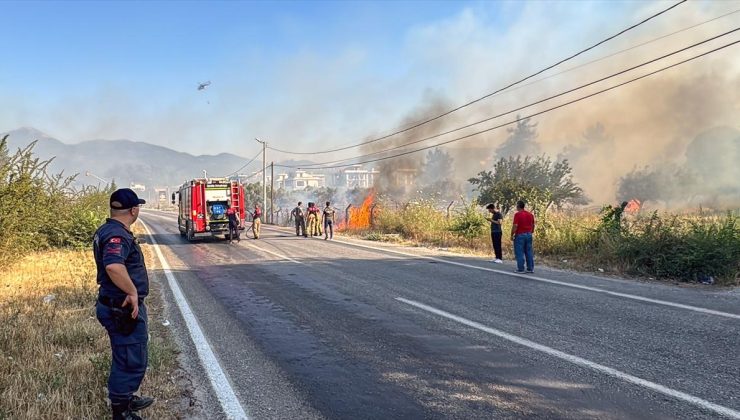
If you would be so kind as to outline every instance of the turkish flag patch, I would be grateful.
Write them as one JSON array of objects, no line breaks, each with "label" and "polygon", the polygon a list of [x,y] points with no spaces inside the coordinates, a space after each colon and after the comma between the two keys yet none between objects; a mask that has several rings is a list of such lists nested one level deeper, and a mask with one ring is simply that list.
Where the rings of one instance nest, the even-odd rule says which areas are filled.
[{"label": "turkish flag patch", "polygon": [[113,238],[111,238],[109,242],[110,243],[120,244],[121,242],[121,238],[115,237]]}]

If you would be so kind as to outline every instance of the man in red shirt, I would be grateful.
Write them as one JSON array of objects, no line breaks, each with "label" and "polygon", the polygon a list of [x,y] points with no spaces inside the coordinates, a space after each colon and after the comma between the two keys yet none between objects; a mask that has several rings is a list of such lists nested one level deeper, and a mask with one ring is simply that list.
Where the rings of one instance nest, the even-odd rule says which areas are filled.
[{"label": "man in red shirt", "polygon": [[525,202],[520,199],[517,203],[517,211],[514,216],[512,229],[511,238],[514,243],[514,248],[517,265],[516,273],[524,273],[525,263],[526,258],[526,273],[534,273],[533,235],[535,224],[535,219],[533,214],[525,210]]}]

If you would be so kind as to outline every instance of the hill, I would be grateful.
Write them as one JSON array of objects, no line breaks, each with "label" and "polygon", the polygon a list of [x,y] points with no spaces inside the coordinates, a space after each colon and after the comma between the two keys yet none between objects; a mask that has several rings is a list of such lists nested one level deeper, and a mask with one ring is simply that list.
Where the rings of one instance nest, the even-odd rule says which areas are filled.
[{"label": "hill", "polygon": [[[128,140],[93,140],[72,144],[67,144],[30,126],[0,134],[0,138],[8,134],[8,146],[11,152],[19,148],[25,147],[33,141],[37,141],[34,151],[37,156],[43,159],[53,159],[50,168],[53,173],[63,172],[68,175],[78,174],[76,184],[98,184],[98,180],[93,177],[85,175],[88,171],[107,180],[114,180],[120,186],[127,186],[132,183],[145,185],[147,189],[177,186],[186,180],[203,175],[205,169],[209,176],[224,176],[242,167],[249,159],[234,154],[224,153],[213,155],[194,155],[147,143]],[[259,160],[246,167],[246,173],[251,173],[259,168]],[[303,164],[307,161],[297,162],[290,161],[286,164]]]}]

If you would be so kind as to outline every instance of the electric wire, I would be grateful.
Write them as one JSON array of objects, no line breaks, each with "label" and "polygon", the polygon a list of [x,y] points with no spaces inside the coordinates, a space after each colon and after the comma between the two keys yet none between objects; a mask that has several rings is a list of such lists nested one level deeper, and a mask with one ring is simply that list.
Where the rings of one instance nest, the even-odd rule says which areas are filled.
[{"label": "electric wire", "polygon": [[669,11],[686,2],[688,0],[681,0],[667,8],[660,11],[604,39],[561,60],[523,78],[509,84],[495,91],[463,104],[430,118],[415,123],[410,126],[380,137],[355,144],[323,151],[305,152],[297,152],[280,149],[270,146],[266,146],[271,150],[288,154],[299,155],[310,155],[323,154],[341,151],[372,143],[386,139],[419,127],[444,117],[464,108],[488,98],[541,74],[555,67],[597,47]]},{"label": "electric wire", "polygon": [[[292,168],[313,169],[318,169],[326,165],[349,161],[378,155],[433,139],[484,123],[495,119],[542,103],[593,85],[618,76],[688,50],[731,34],[740,30],[740,28],[736,28],[685,47],[679,49],[672,52],[620,71],[593,81],[539,100],[517,108],[508,110],[493,116],[471,123],[440,133],[382,150],[358,156],[330,161],[300,166],[293,165]],[[288,164],[284,167],[291,167]]]},{"label": "electric wire", "polygon": [[[460,141],[513,124],[523,120],[547,113],[573,104],[618,88],[678,66],[740,43],[739,40],[724,45],[692,57],[643,75],[601,90],[564,103],[535,113],[530,114],[496,126],[432,145],[384,157],[341,165],[329,166],[325,166],[311,169],[331,169],[377,162],[402,156]],[[286,168],[293,168],[283,165],[274,165]]]},{"label": "electric wire", "polygon": [[[262,173],[264,170],[264,168],[248,176],[242,178],[243,180],[247,180]],[[278,165],[273,165],[276,166],[280,166]]]},{"label": "electric wire", "polygon": [[238,173],[240,171],[247,167],[250,164],[257,159],[262,152],[260,150],[256,155],[240,168],[232,172],[225,176],[225,178],[227,178]]}]

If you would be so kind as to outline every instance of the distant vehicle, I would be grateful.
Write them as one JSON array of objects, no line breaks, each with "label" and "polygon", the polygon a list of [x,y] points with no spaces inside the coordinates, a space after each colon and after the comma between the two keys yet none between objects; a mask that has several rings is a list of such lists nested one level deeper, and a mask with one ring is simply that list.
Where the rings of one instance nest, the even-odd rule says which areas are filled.
[{"label": "distant vehicle", "polygon": [[211,82],[209,81],[207,81],[199,84],[197,89],[199,90],[203,90],[207,87],[210,86]]},{"label": "distant vehicle", "polygon": [[178,213],[178,226],[181,235],[192,241],[198,237],[223,235],[227,237],[229,233],[228,219],[226,212],[229,206],[236,210],[240,224],[240,230],[244,230],[244,222],[247,213],[244,200],[245,194],[243,185],[237,181],[224,178],[198,178],[185,182],[171,198],[173,206],[177,202],[179,208]]}]

